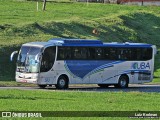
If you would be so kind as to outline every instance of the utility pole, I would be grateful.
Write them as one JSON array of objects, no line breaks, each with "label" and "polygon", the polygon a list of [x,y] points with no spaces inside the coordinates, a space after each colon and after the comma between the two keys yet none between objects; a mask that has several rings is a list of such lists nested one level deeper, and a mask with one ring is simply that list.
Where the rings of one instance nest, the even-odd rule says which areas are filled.
[{"label": "utility pole", "polygon": [[45,11],[46,9],[46,1],[48,0],[43,0],[43,6],[42,10]]},{"label": "utility pole", "polygon": [[143,0],[142,1],[142,7],[144,5]]},{"label": "utility pole", "polygon": [[37,0],[37,12],[39,9],[39,4]]}]

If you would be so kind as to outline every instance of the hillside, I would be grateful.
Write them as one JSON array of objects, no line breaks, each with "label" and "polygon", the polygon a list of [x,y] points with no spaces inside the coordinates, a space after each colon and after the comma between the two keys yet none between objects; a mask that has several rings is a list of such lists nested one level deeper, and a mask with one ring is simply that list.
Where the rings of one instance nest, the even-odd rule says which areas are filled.
[{"label": "hillside", "polygon": [[[128,6],[122,5],[100,4],[94,4],[94,3],[87,5],[86,3],[68,2],[51,2],[47,3],[47,11],[41,11],[42,4],[43,3],[39,2],[39,11],[36,10],[36,2],[10,1],[5,0],[0,2],[0,59],[0,80],[14,80],[15,61],[14,63],[9,62],[9,57],[12,51],[19,49],[22,43],[33,41],[46,41],[51,38],[57,37],[74,38],[94,39],[98,39],[102,40],[106,42],[127,42],[125,41],[134,42],[141,42],[154,44],[160,47],[160,7],[152,6]],[[159,62],[159,56],[157,56],[156,65],[156,71],[158,71],[160,67]],[[94,34],[91,32],[95,29],[98,30],[98,34]],[[160,76],[159,72],[156,72],[155,75]]]}]

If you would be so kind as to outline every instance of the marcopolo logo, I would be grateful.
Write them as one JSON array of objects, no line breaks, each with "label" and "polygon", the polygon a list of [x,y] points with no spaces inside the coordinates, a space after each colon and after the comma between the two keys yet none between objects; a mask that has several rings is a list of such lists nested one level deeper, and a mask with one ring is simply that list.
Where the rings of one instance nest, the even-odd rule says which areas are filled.
[{"label": "marcopolo logo", "polygon": [[149,62],[145,63],[146,62],[136,62],[132,64],[132,69],[144,70],[145,69],[150,69],[150,65]]}]

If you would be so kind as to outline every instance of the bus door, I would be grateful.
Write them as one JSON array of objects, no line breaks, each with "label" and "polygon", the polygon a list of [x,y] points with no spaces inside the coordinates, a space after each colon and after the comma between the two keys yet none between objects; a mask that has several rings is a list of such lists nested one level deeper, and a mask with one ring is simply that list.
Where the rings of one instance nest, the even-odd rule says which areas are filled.
[{"label": "bus door", "polygon": [[41,62],[40,73],[39,78],[40,78],[38,82],[40,84],[53,84],[54,80],[54,71],[53,67],[55,60],[56,48],[55,46],[52,46],[45,48],[42,54]]}]

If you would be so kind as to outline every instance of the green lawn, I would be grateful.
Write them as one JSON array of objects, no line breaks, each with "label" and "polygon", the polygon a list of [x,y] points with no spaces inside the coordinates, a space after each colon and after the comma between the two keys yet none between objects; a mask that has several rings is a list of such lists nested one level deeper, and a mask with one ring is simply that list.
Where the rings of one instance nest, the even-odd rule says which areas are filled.
[{"label": "green lawn", "polygon": [[[160,102],[159,104],[160,97],[159,93],[152,93],[130,92],[94,92],[64,91],[54,91],[50,90],[44,91],[38,90],[40,91],[20,90],[0,90],[0,105],[1,111],[53,111],[105,111],[158,111],[160,108]],[[127,117],[109,118],[85,118],[81,117],[75,118],[65,118],[67,117],[61,118],[54,118],[57,119],[128,119]],[[45,118],[48,119],[54,119],[52,118]]]},{"label": "green lawn", "polygon": [[159,111],[160,107],[160,103],[156,101],[160,101],[160,94],[158,93],[153,93],[131,92],[94,92],[66,91],[59,91],[45,90],[47,91],[37,90],[32,91],[30,90],[0,90],[0,105],[1,111]]},{"label": "green lawn", "polygon": [[[16,26],[19,25],[24,25],[28,23],[40,22],[61,21],[59,22],[67,21],[71,21],[75,20],[82,21],[87,21],[85,20],[91,21],[104,18],[113,18],[107,21],[110,23],[114,23],[116,17],[120,15],[130,14],[135,13],[144,13],[146,12],[154,15],[158,14],[159,7],[131,6],[118,5],[90,3],[87,7],[86,3],[82,3],[76,2],[68,3],[62,2],[64,3],[48,2],[47,5],[46,10],[44,13],[41,9],[42,5],[42,2],[39,2],[39,11],[37,11],[37,3],[35,2],[17,2],[18,0],[13,1],[3,0],[4,1],[0,1],[0,11],[1,13],[0,24],[8,24],[12,25],[16,24]],[[114,19],[113,21],[111,20]]]},{"label": "green lawn", "polygon": [[[91,111],[95,112],[98,111],[147,111],[159,111],[160,107],[160,103],[158,102],[160,99],[160,93],[156,93],[132,92],[92,92],[86,91],[86,92],[76,91],[72,91],[44,90],[23,90],[11,89],[5,90],[1,89],[0,92],[0,105],[1,111],[5,111],[14,112],[19,111],[20,114],[23,110],[23,112],[38,111],[43,115],[43,111],[52,111],[50,112],[58,111],[62,111],[62,116],[67,113],[63,112],[66,111],[89,111],[88,114],[92,114],[94,115]],[[126,117],[86,117],[80,116],[82,117],[52,117],[42,118],[48,120],[49,119],[66,119],[64,120],[73,119],[93,119],[97,120],[98,119],[102,120],[107,119],[126,120],[130,118]],[[120,113],[119,112],[115,112],[115,116]],[[24,119],[28,119],[29,118],[22,118]],[[13,120],[16,118],[12,118]],[[10,120],[11,118],[7,119]]]}]

